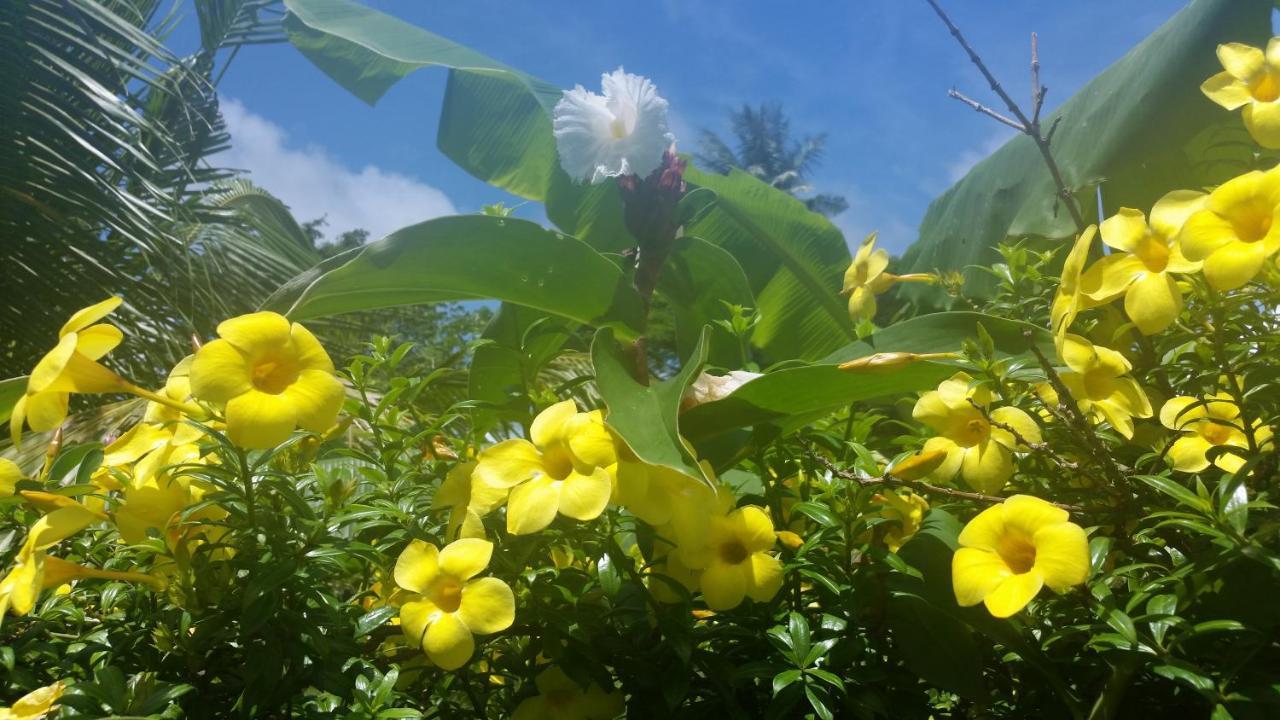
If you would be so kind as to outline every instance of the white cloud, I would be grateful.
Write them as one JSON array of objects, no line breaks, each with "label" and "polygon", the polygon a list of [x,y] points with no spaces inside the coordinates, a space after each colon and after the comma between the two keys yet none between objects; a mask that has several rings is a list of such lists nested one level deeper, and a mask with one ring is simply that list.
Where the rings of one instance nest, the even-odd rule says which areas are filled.
[{"label": "white cloud", "polygon": [[322,147],[312,145],[304,147],[292,146],[284,129],[249,110],[238,100],[223,98],[221,108],[233,141],[230,149],[216,158],[218,165],[247,171],[250,180],[272,193],[288,205],[299,223],[327,215],[326,235],[330,238],[350,229],[365,228],[374,240],[402,227],[436,217],[457,213],[455,207],[444,193],[409,176],[367,165],[357,171],[345,166]]},{"label": "white cloud", "polygon": [[953,184],[961,179],[979,162],[994,152],[1006,143],[1015,132],[1011,129],[991,135],[976,148],[967,150],[960,154],[957,158],[947,165],[948,184]]}]

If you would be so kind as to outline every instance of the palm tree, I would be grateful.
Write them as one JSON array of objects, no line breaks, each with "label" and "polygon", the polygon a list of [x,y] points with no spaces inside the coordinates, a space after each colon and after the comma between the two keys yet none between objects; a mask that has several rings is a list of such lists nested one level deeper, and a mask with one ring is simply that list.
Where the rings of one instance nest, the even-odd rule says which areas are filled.
[{"label": "palm tree", "polygon": [[763,103],[757,108],[745,104],[729,113],[730,124],[737,143],[736,151],[712,130],[702,129],[700,147],[694,158],[704,168],[721,174],[738,167],[759,179],[802,200],[811,211],[830,217],[837,215],[848,208],[848,203],[843,196],[828,194],[808,195],[814,190],[807,177],[821,160],[826,140],[826,133],[797,140],[791,137],[789,120],[778,103]]},{"label": "palm tree", "polygon": [[165,0],[8,0],[0,4],[0,289],[0,378],[24,375],[51,344],[52,336],[73,310],[121,293],[126,303],[113,318],[132,339],[112,359],[139,381],[152,381],[189,351],[191,334],[209,336],[218,319],[251,309],[282,282],[320,260],[287,210],[264,192],[244,182],[227,183],[229,173],[210,164],[207,157],[226,148],[229,139],[218,108],[217,80],[242,45],[281,40],[280,11],[273,0],[194,0],[201,45],[190,57],[176,57],[162,42],[178,21]]}]

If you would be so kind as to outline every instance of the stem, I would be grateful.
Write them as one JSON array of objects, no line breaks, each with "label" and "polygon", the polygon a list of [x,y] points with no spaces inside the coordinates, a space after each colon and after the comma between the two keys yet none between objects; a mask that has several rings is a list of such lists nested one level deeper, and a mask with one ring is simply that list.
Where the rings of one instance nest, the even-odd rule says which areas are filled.
[{"label": "stem", "polygon": [[251,537],[256,536],[257,526],[255,497],[253,484],[246,453],[242,448],[236,448],[241,478],[244,485],[247,516],[252,533]]},{"label": "stem", "polygon": [[1226,352],[1226,338],[1223,331],[1226,323],[1225,310],[1221,295],[1211,287],[1207,286],[1214,337],[1212,344],[1216,359],[1227,379],[1227,390],[1236,404],[1243,432],[1247,438],[1249,452],[1257,454],[1258,446],[1255,436],[1255,420],[1245,407],[1244,395],[1239,376],[1234,370]]},{"label": "stem", "polygon": [[1116,717],[1123,697],[1131,683],[1139,664],[1136,654],[1127,654],[1114,665],[1089,715],[1087,720],[1109,720]]}]

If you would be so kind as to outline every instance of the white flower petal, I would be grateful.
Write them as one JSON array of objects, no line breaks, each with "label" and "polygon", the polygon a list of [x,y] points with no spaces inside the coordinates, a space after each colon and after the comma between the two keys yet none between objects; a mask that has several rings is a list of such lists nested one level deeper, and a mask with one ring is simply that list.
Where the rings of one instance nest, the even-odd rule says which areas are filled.
[{"label": "white flower petal", "polygon": [[603,95],[596,95],[579,86],[565,93],[553,110],[553,127],[562,166],[569,175],[577,179],[598,183],[609,177],[631,174],[646,177],[660,166],[663,153],[675,140],[667,125],[667,101],[658,95],[656,87],[646,78],[628,73],[620,69],[602,76]]}]

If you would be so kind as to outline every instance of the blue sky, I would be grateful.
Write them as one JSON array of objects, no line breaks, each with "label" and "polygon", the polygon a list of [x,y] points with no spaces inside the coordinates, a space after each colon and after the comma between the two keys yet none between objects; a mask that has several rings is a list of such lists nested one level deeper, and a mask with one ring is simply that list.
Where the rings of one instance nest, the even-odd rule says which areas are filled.
[{"label": "blue sky", "polygon": [[[671,105],[673,128],[684,150],[693,150],[699,127],[726,131],[724,113],[743,102],[781,101],[799,133],[828,132],[828,154],[813,180],[819,190],[846,195],[852,207],[835,220],[852,244],[875,228],[891,251],[900,252],[911,242],[929,201],[1010,136],[1008,130],[945,96],[952,86],[987,102],[995,99],[923,0],[860,0],[856,2],[733,0],[567,3],[502,0],[367,0],[369,4],[564,87],[579,83],[597,91],[600,74],[620,66],[652,78]],[[505,195],[456,168],[436,150],[434,140],[445,75],[428,69],[408,77],[372,108],[344,92],[288,45],[244,48],[221,83],[234,148],[225,158],[291,204],[302,220],[327,212],[333,232],[363,225],[378,234],[443,213],[472,211]],[[1048,107],[1056,106],[1180,9],[1182,0],[1095,0],[1002,2],[951,0],[943,4],[1017,99],[1029,95],[1028,52],[1030,31],[1039,33],[1043,83],[1049,86]],[[540,218],[536,207],[522,213]]]}]

